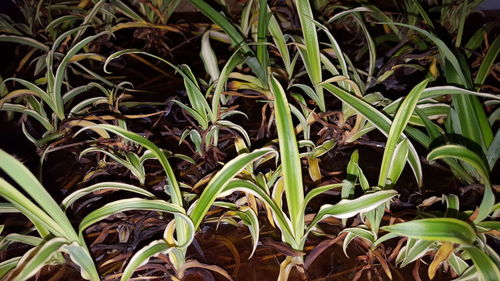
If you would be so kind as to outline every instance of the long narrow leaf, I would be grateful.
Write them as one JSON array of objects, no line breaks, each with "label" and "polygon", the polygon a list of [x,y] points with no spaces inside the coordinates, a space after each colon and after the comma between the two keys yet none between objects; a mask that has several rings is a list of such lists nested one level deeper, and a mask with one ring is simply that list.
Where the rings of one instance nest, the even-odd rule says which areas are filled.
[{"label": "long narrow leaf", "polygon": [[360,213],[364,213],[374,209],[388,201],[398,194],[395,190],[386,190],[384,191],[380,191],[364,195],[356,199],[351,200],[347,199],[344,199],[334,205],[327,204],[322,206],[317,214],[313,220],[308,227],[309,232],[319,222],[326,217],[331,216],[338,218],[347,218],[352,217]]},{"label": "long narrow leaf", "polygon": [[58,237],[59,238],[54,238],[48,241],[39,247],[34,249],[34,252],[29,252],[25,255],[28,255],[27,260],[22,259],[14,270],[13,275],[12,281],[22,281],[26,280],[36,274],[50,259],[53,255],[61,249],[64,245],[68,243],[66,239]]},{"label": "long narrow leaf", "polygon": [[142,188],[127,184],[115,182],[104,182],[102,183],[95,184],[85,188],[80,189],[74,192],[69,195],[62,201],[61,206],[63,210],[67,209],[70,206],[76,201],[84,196],[97,191],[108,190],[121,190],[143,195],[153,199],[157,198],[153,194]]},{"label": "long narrow leaf", "polygon": [[[66,215],[62,211],[54,200],[37,179],[23,164],[13,157],[2,150],[0,150],[0,169],[2,170],[14,180],[25,192],[29,194],[52,219],[58,223],[50,227],[54,229],[58,229],[59,233],[71,241],[79,241],[78,237],[74,231],[72,225]],[[18,201],[18,204],[22,204],[25,209],[30,202],[21,195],[24,203]],[[45,224],[50,224],[52,220],[44,219],[43,220]],[[0,194],[3,196],[9,196],[9,194]],[[45,215],[37,211],[40,216]],[[2,189],[1,193],[7,190]],[[8,184],[2,179],[3,183]]]},{"label": "long narrow leaf", "polygon": [[325,102],[322,88],[317,85],[322,81],[322,79],[319,43],[318,39],[312,11],[309,0],[296,0],[296,6],[302,29],[302,34],[304,38],[305,48],[306,48],[304,62],[310,79],[317,93],[318,98],[318,106],[322,112],[326,112]]},{"label": "long narrow leaf", "polygon": [[198,228],[210,207],[215,200],[232,178],[239,174],[248,164],[273,151],[272,149],[266,148],[261,148],[248,153],[241,154],[225,164],[223,168],[212,178],[198,200],[189,212],[190,219],[191,218],[196,229]]},{"label": "long narrow leaf", "polygon": [[124,270],[120,280],[123,281],[128,281],[133,274],[134,271],[139,267],[143,265],[152,257],[156,255],[161,253],[166,254],[174,248],[169,245],[163,240],[155,240],[135,253],[130,260]]},{"label": "long narrow leaf", "polygon": [[429,80],[424,80],[418,84],[413,88],[405,99],[402,103],[395,116],[390,128],[386,145],[384,152],[379,175],[378,185],[381,187],[385,187],[387,180],[387,176],[390,172],[389,169],[393,155],[396,149],[397,144],[416,106],[420,96],[422,92],[425,88]]},{"label": "long narrow leaf", "polygon": [[115,213],[133,210],[146,210],[170,213],[175,215],[185,221],[188,228],[184,238],[185,242],[177,246],[181,247],[185,247],[189,245],[194,238],[194,227],[190,219],[186,214],[183,208],[175,204],[169,203],[163,200],[156,200],[137,198],[132,198],[126,199],[119,200],[109,203],[98,209],[92,212],[82,219],[79,226],[80,236],[86,228],[95,223]]},{"label": "long narrow leaf", "polygon": [[275,77],[270,77],[270,88],[274,98],[276,124],[278,136],[281,162],[284,182],[285,191],[290,217],[292,222],[294,235],[297,239],[301,239],[304,232],[304,215],[302,207],[304,200],[304,196],[302,174],[302,169],[300,161],[298,147],[293,124],[290,108],[284,90]]},{"label": "long narrow leaf", "polygon": [[203,0],[189,0],[189,2],[199,9],[201,12],[216,24],[220,26],[229,37],[231,38],[232,46],[237,48],[241,47],[242,51],[247,57],[247,63],[260,80],[266,84],[267,78],[265,71],[262,65],[261,65],[250,47],[246,44],[244,39],[240,32],[236,29],[234,25],[229,22],[225,16],[224,16]]},{"label": "long narrow leaf", "polygon": [[[321,84],[324,87],[342,101],[346,103],[381,131],[383,134],[388,135],[391,127],[392,121],[386,116],[365,101],[331,84]],[[408,162],[412,169],[418,184],[422,185],[422,170],[419,157],[412,143],[409,141],[408,146],[409,151]],[[405,135],[401,133],[401,137],[405,137]]]},{"label": "long narrow leaf", "polygon": [[491,211],[495,202],[495,196],[493,192],[489,177],[489,170],[487,165],[480,156],[463,146],[457,145],[444,145],[433,150],[428,154],[427,159],[431,161],[443,158],[454,158],[465,162],[474,167],[481,177],[485,187],[483,199],[479,208],[479,212],[477,216],[474,220],[475,222],[479,222],[485,219]]},{"label": "long narrow leaf", "polygon": [[498,55],[500,51],[500,36],[497,36],[493,42],[490,46],[487,53],[484,58],[483,58],[479,69],[476,75],[474,82],[475,85],[478,86],[482,85],[486,79],[490,71],[492,66],[495,62]]},{"label": "long narrow leaf", "polygon": [[493,281],[500,280],[500,272],[497,264],[495,264],[491,258],[482,250],[475,247],[465,247],[464,249],[470,256],[479,274],[481,281]]},{"label": "long narrow leaf", "polygon": [[269,195],[267,192],[255,184],[249,181],[241,180],[232,180],[225,188],[223,193],[219,194],[222,196],[237,191],[241,191],[252,194],[261,200],[270,207],[275,221],[282,233],[282,240],[290,244],[294,243],[294,241],[291,224],[290,220],[288,219],[283,211]]},{"label": "long narrow leaf", "polygon": [[449,242],[465,244],[469,245],[473,243],[476,237],[476,234],[473,228],[467,223],[461,220],[450,218],[432,218],[428,219],[421,219],[382,227],[383,230],[411,238],[433,241]]}]

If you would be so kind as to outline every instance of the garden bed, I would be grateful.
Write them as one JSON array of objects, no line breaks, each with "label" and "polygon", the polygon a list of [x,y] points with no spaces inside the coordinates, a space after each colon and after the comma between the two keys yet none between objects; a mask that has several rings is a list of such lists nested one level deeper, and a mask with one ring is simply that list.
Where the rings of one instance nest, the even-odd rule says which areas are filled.
[{"label": "garden bed", "polygon": [[491,22],[491,14],[474,11],[478,3],[413,1],[395,4],[384,1],[229,1],[225,4],[195,0],[177,6],[177,1],[56,1],[36,4],[27,0],[8,8],[1,27],[0,46],[5,62],[0,70],[0,196],[0,278],[7,280],[367,280],[498,280],[499,276],[499,209],[497,201],[500,137],[498,132],[499,106],[498,23]]}]

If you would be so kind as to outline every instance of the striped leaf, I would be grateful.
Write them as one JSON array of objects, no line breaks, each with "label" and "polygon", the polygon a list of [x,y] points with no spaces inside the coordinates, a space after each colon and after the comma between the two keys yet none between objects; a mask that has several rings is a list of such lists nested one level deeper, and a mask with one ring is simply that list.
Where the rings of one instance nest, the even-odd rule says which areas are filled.
[{"label": "striped leaf", "polygon": [[302,169],[300,161],[298,147],[293,124],[290,108],[284,90],[275,77],[270,77],[270,88],[274,98],[276,126],[278,135],[280,156],[282,168],[285,192],[288,209],[292,223],[294,235],[296,239],[301,239],[304,232],[304,214],[303,209],[304,195],[302,173]]},{"label": "striped leaf", "polygon": [[476,234],[473,227],[464,221],[452,218],[431,218],[429,219],[421,219],[382,227],[383,230],[411,238],[432,241],[436,241],[457,243],[469,245],[473,243],[476,237]]}]

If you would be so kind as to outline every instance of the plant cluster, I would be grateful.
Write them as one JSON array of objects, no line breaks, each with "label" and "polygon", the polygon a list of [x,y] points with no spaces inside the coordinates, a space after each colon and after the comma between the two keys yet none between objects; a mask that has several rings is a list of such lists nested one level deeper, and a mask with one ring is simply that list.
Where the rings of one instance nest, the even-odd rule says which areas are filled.
[{"label": "plant cluster", "polygon": [[[486,22],[474,31],[467,28],[480,1],[395,1],[389,6],[368,0],[346,1],[217,1],[187,0],[199,13],[191,20],[176,19],[176,8],[186,3],[179,0],[121,0],[15,1],[19,10],[15,18],[0,14],[0,45],[20,55],[10,59],[0,78],[0,116],[3,122],[16,123],[37,152],[39,171],[33,172],[16,157],[0,148],[0,218],[22,215],[30,221],[20,230],[4,219],[0,223],[0,279],[5,280],[29,280],[51,265],[73,264],[85,280],[129,280],[139,272],[180,280],[200,269],[234,280],[224,267],[198,261],[189,249],[201,250],[196,238],[204,226],[224,224],[247,227],[251,240],[250,260],[266,243],[281,253],[277,280],[288,280],[293,272],[307,278],[313,261],[328,247],[341,240],[346,257],[355,243],[365,265],[351,276],[353,280],[375,276],[380,280],[400,278],[399,268],[412,264],[414,279],[421,280],[420,266],[426,263],[428,280],[442,273],[454,280],[500,281],[500,257],[492,245],[498,242],[500,206],[496,199],[495,171],[500,152],[498,79],[500,43],[494,23]],[[64,176],[68,172],[51,170],[51,156],[65,150],[86,172],[61,189],[64,196],[60,201],[46,174]],[[451,176],[455,188],[451,191],[428,178],[426,170],[438,170]],[[96,246],[106,240],[131,245],[125,250],[103,251]],[[277,235],[265,243],[263,229],[272,229]],[[150,262],[157,256],[165,266],[159,272]],[[380,151],[381,160],[372,160],[370,168],[363,164]],[[344,156],[342,168],[329,164]],[[324,239],[309,251],[313,237]],[[122,217],[141,223],[119,223]],[[30,250],[20,254],[16,244]],[[463,194],[474,194],[474,199],[466,199]]]}]

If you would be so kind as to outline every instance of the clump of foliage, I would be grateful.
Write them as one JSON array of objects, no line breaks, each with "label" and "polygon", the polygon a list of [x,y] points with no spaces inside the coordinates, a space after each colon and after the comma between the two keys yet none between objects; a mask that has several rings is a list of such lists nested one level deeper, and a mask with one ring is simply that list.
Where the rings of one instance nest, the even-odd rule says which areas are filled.
[{"label": "clump of foliage", "polygon": [[[500,259],[493,246],[500,230],[495,171],[500,150],[498,76],[499,37],[493,23],[486,22],[471,33],[466,27],[480,1],[433,1],[407,0],[384,6],[377,1],[222,1],[213,6],[202,0],[186,1],[197,8],[197,19],[187,24],[176,18],[180,0],[148,1],[123,0],[41,1],[35,5],[28,0],[18,1],[20,13],[16,20],[6,15],[0,15],[0,44],[22,55],[9,61],[16,69],[5,68],[0,85],[0,119],[18,124],[25,137],[35,145],[40,166],[37,176],[16,157],[0,149],[0,215],[22,214],[29,220],[22,231],[0,220],[0,279],[29,280],[51,265],[74,264],[83,279],[92,281],[114,279],[129,280],[139,271],[151,276],[159,273],[147,265],[157,256],[165,265],[163,274],[172,280],[187,279],[190,274],[214,272],[232,281],[234,277],[222,266],[200,262],[188,250],[204,251],[195,238],[215,222],[247,227],[252,244],[248,259],[257,259],[262,242],[281,253],[276,280],[289,280],[293,270],[305,276],[316,259],[329,246],[341,240],[346,257],[352,244],[358,245],[365,265],[350,277],[357,281],[363,276],[393,279],[393,274],[401,274],[398,268],[413,265],[413,278],[420,280],[420,266],[425,263],[429,280],[442,273],[454,280],[500,280]],[[64,187],[48,185],[42,171],[64,177],[65,171],[50,171],[50,156],[67,150],[87,173]],[[454,191],[445,194],[425,173],[432,168],[453,175]],[[112,236],[115,227],[119,243],[134,245],[109,254],[95,246]],[[137,215],[142,223],[128,227],[116,220]],[[373,159],[369,168],[362,162],[376,154],[377,147],[382,147],[381,160]],[[329,164],[345,156],[340,171],[332,171]],[[140,226],[148,219],[154,219],[160,230]],[[475,197],[468,201],[458,190],[474,190]],[[21,255],[14,248],[21,243],[31,248]],[[263,238],[262,229],[271,229],[276,236]],[[318,238],[323,240],[309,251],[307,245]],[[363,153],[362,146],[374,150],[374,154]],[[339,231],[332,231],[325,223],[336,225]],[[421,197],[417,203],[410,202],[413,195]],[[396,213],[403,208],[407,212],[400,217]]]}]

